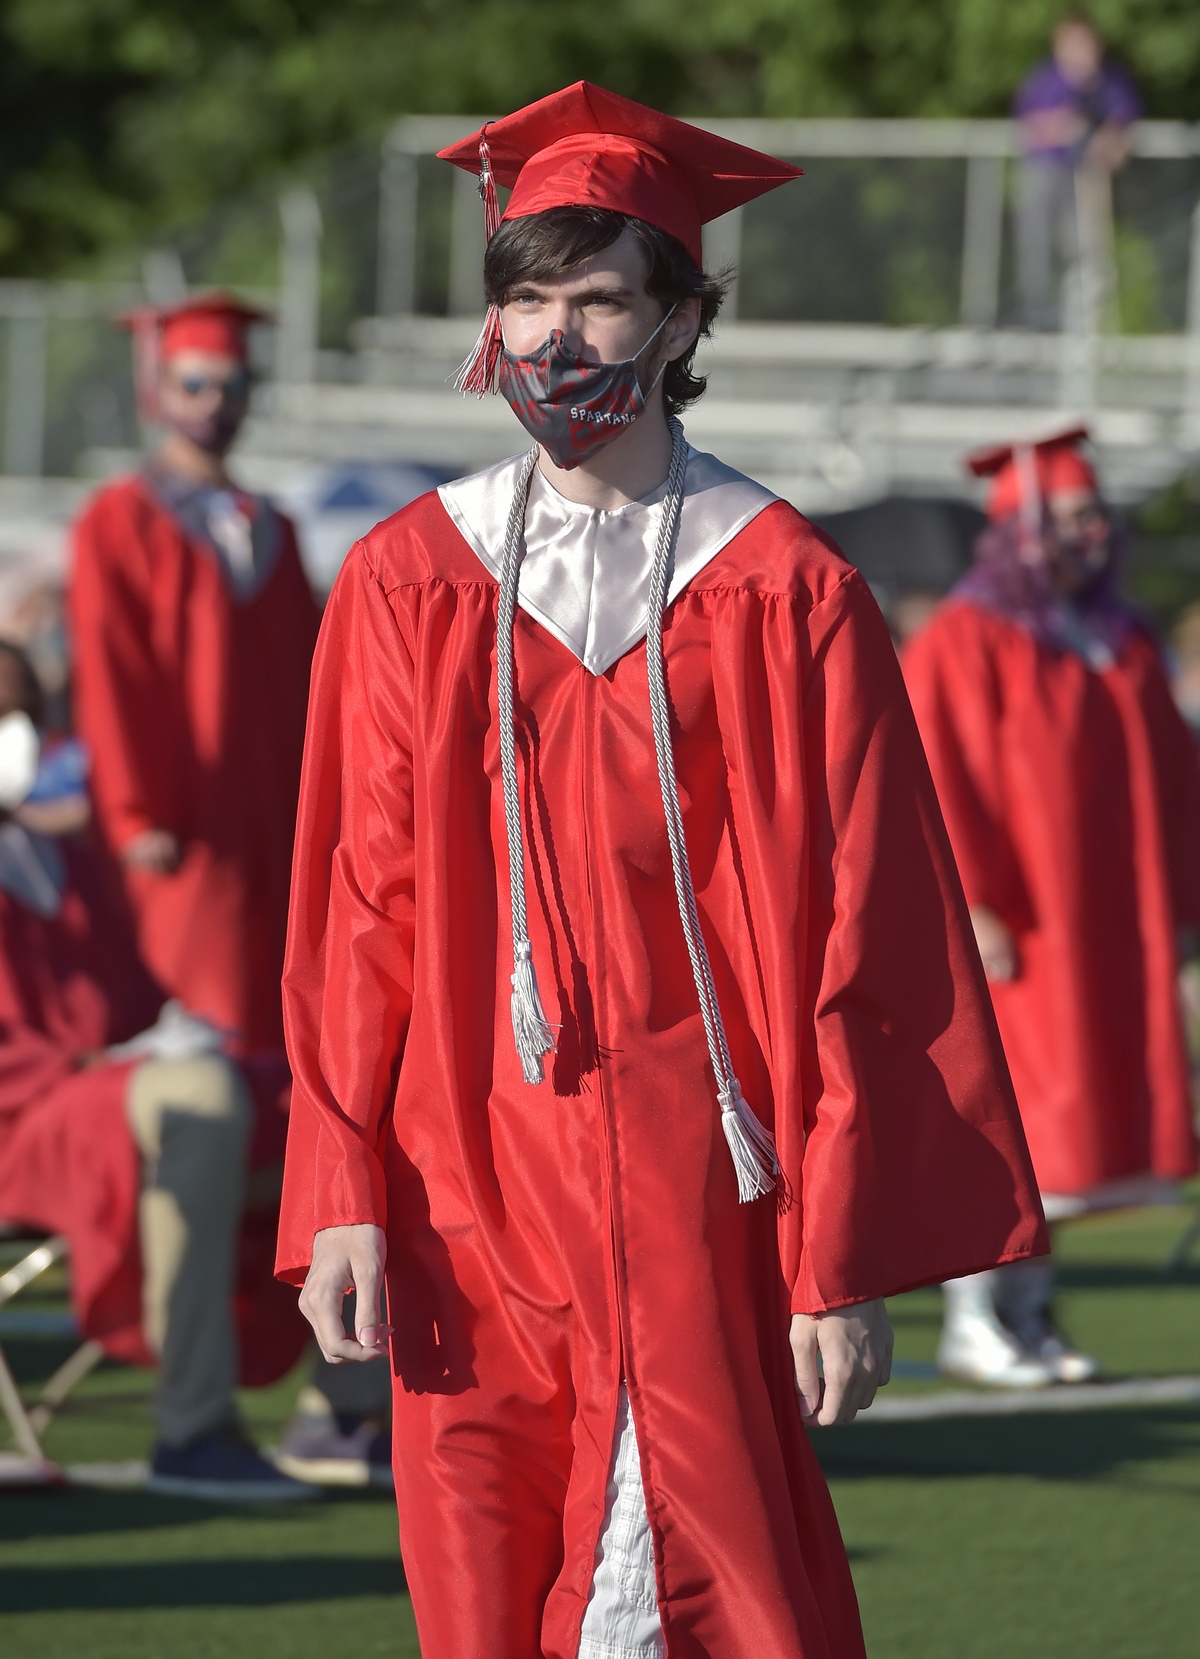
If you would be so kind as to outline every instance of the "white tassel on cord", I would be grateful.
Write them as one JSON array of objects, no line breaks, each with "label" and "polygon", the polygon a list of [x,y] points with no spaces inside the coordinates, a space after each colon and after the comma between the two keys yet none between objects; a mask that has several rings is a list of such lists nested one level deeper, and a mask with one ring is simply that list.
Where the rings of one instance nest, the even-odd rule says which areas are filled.
[{"label": "white tassel on cord", "polygon": [[508,847],[513,946],[511,1011],[515,1045],[526,1084],[544,1082],[544,1056],[556,1049],[554,1030],[547,1020],[540,997],[528,934],[522,825],[516,765],[513,634],[520,565],[524,549],[524,526],[529,488],[539,451],[535,445],[526,457],[518,482],[506,532],[497,615],[497,711],[506,832]]},{"label": "white tassel on cord", "polygon": [[721,1109],[721,1123],[736,1171],[739,1201],[745,1203],[774,1192],[778,1183],[779,1167],[775,1137],[759,1120],[741,1094],[738,1080],[731,1077],[727,1088],[717,1091]]},{"label": "white tassel on cord", "polygon": [[749,1202],[777,1191],[780,1171],[775,1139],[744,1099],[735,1075],[697,906],[684,833],[671,741],[662,638],[662,621],[686,479],[687,446],[680,423],[672,417],[673,453],[648,599],[646,644],[648,685],[658,770],[680,917],[689,954],[721,1110],[721,1124],[735,1168],[739,1202]]},{"label": "white tassel on cord", "polygon": [[546,1017],[540,997],[530,942],[526,938],[518,943],[514,955],[514,971],[511,977],[512,990],[511,1010],[516,1050],[521,1063],[524,1081],[528,1084],[538,1084],[545,1080],[543,1057],[555,1049],[554,1032]]}]

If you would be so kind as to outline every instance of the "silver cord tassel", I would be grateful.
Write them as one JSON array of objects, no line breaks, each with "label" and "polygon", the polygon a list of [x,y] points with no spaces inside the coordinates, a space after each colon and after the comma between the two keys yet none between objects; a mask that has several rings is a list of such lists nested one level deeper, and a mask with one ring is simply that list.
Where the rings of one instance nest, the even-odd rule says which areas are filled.
[{"label": "silver cord tassel", "polygon": [[526,1084],[544,1082],[544,1056],[555,1049],[555,1038],[541,1002],[528,934],[522,825],[515,750],[514,681],[514,624],[520,565],[524,554],[524,529],[528,495],[539,452],[536,444],[527,455],[518,481],[507,527],[502,565],[497,620],[497,698],[501,765],[509,864],[513,946],[511,1013],[515,1044]]},{"label": "silver cord tassel", "polygon": [[651,715],[659,777],[680,917],[689,954],[720,1104],[722,1126],[736,1171],[739,1202],[748,1202],[776,1191],[780,1171],[774,1135],[760,1122],[743,1096],[733,1069],[707,948],[702,934],[684,833],[671,740],[663,645],[663,618],[681,512],[687,464],[687,445],[681,424],[674,417],[669,422],[674,446],[648,597],[646,651]]}]

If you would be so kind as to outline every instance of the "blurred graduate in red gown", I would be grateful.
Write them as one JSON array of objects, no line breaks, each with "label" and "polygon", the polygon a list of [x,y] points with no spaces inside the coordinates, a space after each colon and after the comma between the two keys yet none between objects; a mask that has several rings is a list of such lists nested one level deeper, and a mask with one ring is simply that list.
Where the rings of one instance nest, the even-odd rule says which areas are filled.
[{"label": "blurred graduate in red gown", "polygon": [[100,827],[124,867],[144,958],[162,986],[190,1010],[219,1026],[242,1052],[283,1050],[280,992],[289,875],[310,665],[319,616],[299,560],[292,526],[264,500],[233,485],[223,463],[246,412],[250,387],[246,329],[262,315],[219,293],[164,313],[142,312],[132,317],[142,410],[162,423],[162,438],[143,470],[102,488],[77,524],[70,604],[78,726],[91,751],[93,788]]},{"label": "blurred graduate in red gown", "polygon": [[[1042,1219],[964,902],[889,636],[866,583],[788,503],[686,442],[676,415],[704,391],[690,364],[723,290],[702,268],[701,224],[793,177],[795,169],[582,82],[497,122],[445,154],[482,179],[491,235],[484,274],[492,309],[464,381],[499,388],[535,441],[529,451],[420,499],[370,533],[343,566],[322,625],[303,787],[284,1001],[295,1077],[279,1255],[328,1356],[358,1362],[382,1346],[377,1287],[386,1264],[394,1393],[396,1486],[408,1581],[425,1659],[862,1658],[862,1636],[846,1555],[804,1425],[849,1420],[886,1378],[890,1341],[883,1296],[1044,1249]],[[356,1338],[342,1330],[343,1291],[358,1289]],[[513,192],[500,222],[491,172]]]},{"label": "blurred graduate in red gown", "polygon": [[[969,465],[992,482],[976,563],[904,652],[904,669],[966,892],[1047,1213],[1052,1218],[1153,1198],[1197,1167],[1188,1071],[1176,986],[1179,931],[1200,922],[1200,774],[1193,741],[1174,704],[1154,634],[1118,594],[1114,533],[1077,430],[1041,443],[982,452]],[[953,1373],[1018,1384],[1084,1379],[1095,1363],[1070,1349],[1052,1322],[1050,1266],[1039,1261],[948,1286],[942,1361]]]}]

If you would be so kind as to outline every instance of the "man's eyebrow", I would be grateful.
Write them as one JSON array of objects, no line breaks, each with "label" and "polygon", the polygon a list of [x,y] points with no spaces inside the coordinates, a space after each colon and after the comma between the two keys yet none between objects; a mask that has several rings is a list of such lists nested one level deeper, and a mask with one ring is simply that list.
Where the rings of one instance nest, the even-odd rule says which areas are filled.
[{"label": "man's eyebrow", "polygon": [[[593,284],[569,294],[568,298],[576,302],[599,298],[628,298],[633,297],[634,292],[631,288],[617,284]],[[514,283],[508,292],[513,296],[523,293],[534,293],[540,296],[546,295],[549,291],[544,285],[535,280]]]}]

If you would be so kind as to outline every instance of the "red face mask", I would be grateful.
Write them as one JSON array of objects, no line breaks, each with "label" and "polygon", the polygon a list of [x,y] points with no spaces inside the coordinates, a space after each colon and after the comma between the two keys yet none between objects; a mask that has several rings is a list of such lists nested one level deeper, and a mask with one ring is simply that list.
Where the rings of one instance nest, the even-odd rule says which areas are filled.
[{"label": "red face mask", "polygon": [[674,305],[634,357],[615,363],[591,363],[567,349],[563,331],[555,329],[535,352],[517,355],[504,348],[499,370],[499,389],[523,425],[560,469],[569,470],[618,436],[639,418],[645,408],[647,394],[665,371],[665,362],[649,388],[643,389],[636,364],[674,313]]}]

